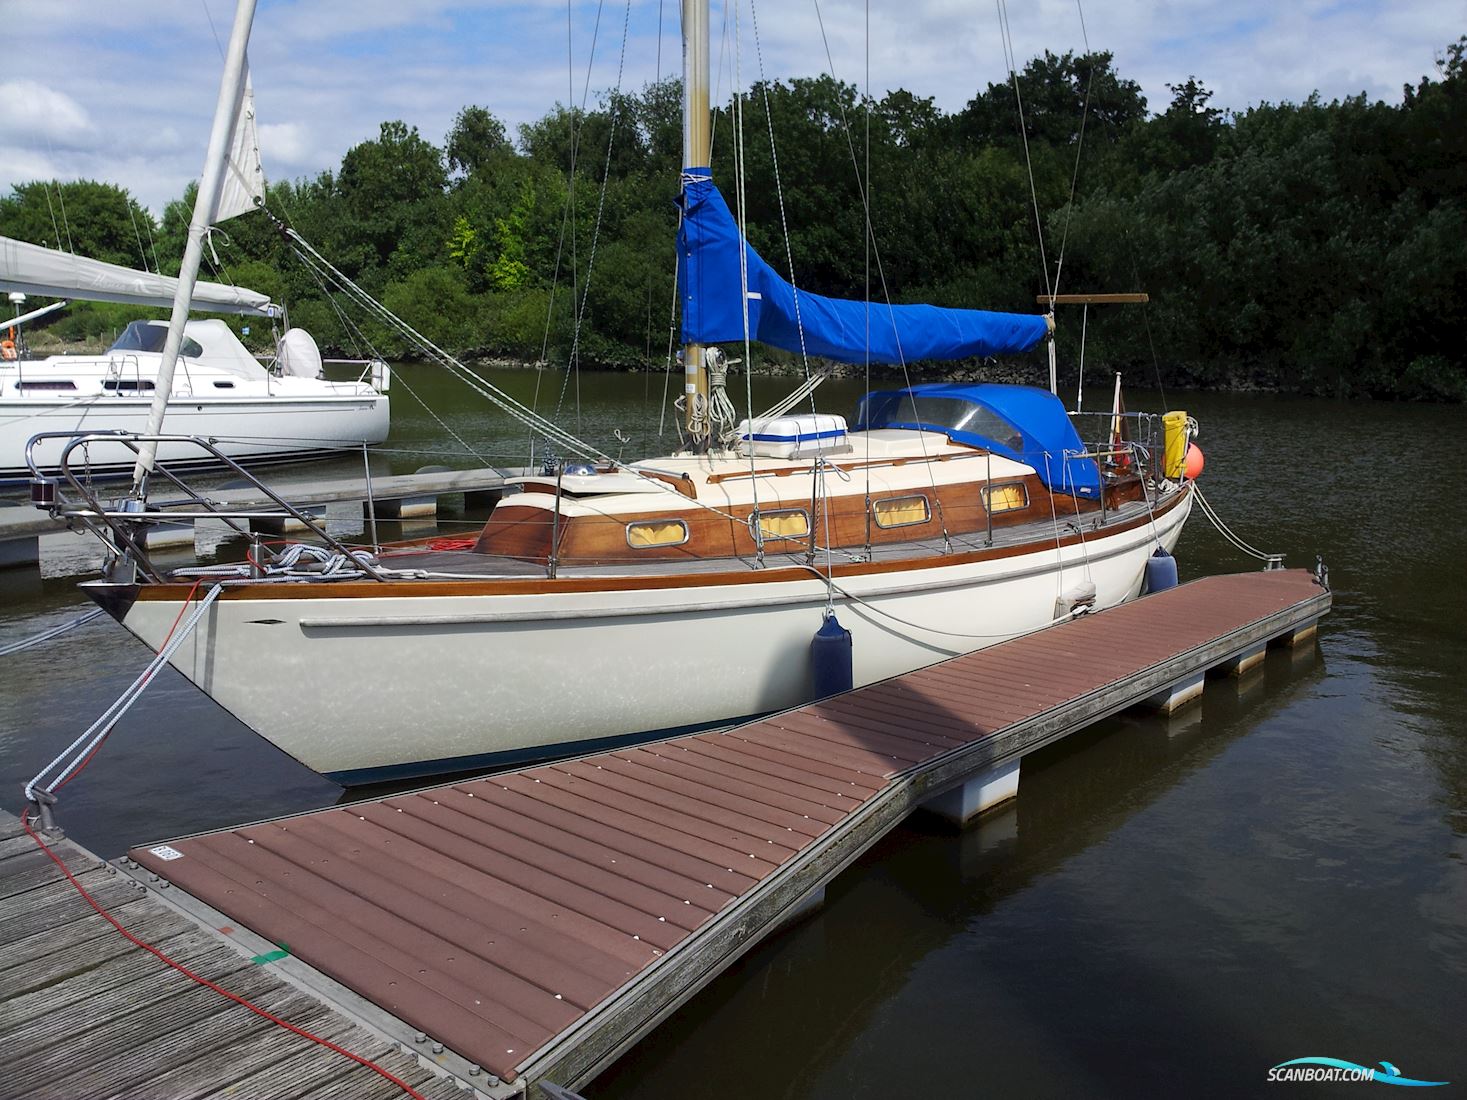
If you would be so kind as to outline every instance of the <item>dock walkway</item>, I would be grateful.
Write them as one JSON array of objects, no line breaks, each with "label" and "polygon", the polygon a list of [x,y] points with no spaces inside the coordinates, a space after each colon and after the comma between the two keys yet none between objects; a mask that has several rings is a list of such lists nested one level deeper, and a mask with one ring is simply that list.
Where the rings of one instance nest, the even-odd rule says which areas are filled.
[{"label": "dock walkway", "polygon": [[[0,814],[0,1096],[48,1100],[233,1096],[255,1098],[400,1097],[401,1090],[370,1070],[275,1025],[167,967],[122,937],[86,902],[11,814]],[[218,930],[199,926],[135,880],[66,841],[50,845],[80,883],[129,930],[193,970],[268,1010],[383,1066],[433,1100],[464,1097],[458,1083],[432,1071],[394,1042],[337,1012],[231,944]]]},{"label": "dock walkway", "polygon": [[1245,668],[1259,661],[1267,644],[1310,640],[1331,596],[1302,570],[1211,577],[839,696],[721,732],[700,734],[134,849],[137,876],[174,885],[158,894],[206,928],[232,927],[263,945],[288,944],[290,954],[268,966],[410,1048],[427,1049],[464,1084],[487,1096],[538,1095],[537,1083],[582,1086],[759,940],[821,898],[825,884],[915,808],[926,806],[960,820],[1015,794],[1024,755],[1133,704],[1178,702],[1197,693],[1207,670]]}]

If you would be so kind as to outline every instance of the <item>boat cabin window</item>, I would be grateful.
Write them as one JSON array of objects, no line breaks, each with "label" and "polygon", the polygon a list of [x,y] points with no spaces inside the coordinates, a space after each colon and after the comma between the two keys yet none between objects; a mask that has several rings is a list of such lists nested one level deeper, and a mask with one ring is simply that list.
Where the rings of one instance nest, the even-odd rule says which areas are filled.
[{"label": "boat cabin window", "polygon": [[154,391],[155,383],[151,380],[121,379],[108,379],[103,381],[102,388],[107,391],[120,392]]},{"label": "boat cabin window", "polygon": [[1027,488],[1022,483],[1014,482],[983,487],[984,504],[991,515],[1028,508]]},{"label": "boat cabin window", "polygon": [[686,523],[680,520],[658,520],[628,523],[626,530],[627,544],[634,549],[646,549],[681,545],[688,540],[689,535]]},{"label": "boat cabin window", "polygon": [[1023,435],[1015,425],[985,406],[962,397],[894,392],[876,392],[864,397],[856,412],[856,430],[872,430],[886,428],[913,429],[947,433],[957,431],[975,434],[1011,450],[1020,451],[1024,449]]},{"label": "boat cabin window", "polygon": [[76,391],[76,386],[73,381],[59,380],[44,380],[42,381],[31,381],[17,382],[14,387],[15,391],[21,393],[33,391]]},{"label": "boat cabin window", "polygon": [[[135,320],[125,328],[108,351],[137,351],[162,353],[167,336],[168,327]],[[197,358],[203,354],[203,349],[197,342],[185,336],[181,342],[180,355],[190,358]]]},{"label": "boat cabin window", "polygon": [[[758,513],[759,527],[763,539],[795,539],[807,537],[810,530],[808,513],[801,509],[762,511]],[[753,517],[749,519],[752,527]]]},{"label": "boat cabin window", "polygon": [[886,529],[926,523],[930,518],[930,510],[927,498],[922,495],[873,500],[872,505],[873,517],[878,527]]},{"label": "boat cabin window", "polygon": [[233,381],[214,381],[213,384],[214,388],[219,389],[232,389],[236,387]]}]

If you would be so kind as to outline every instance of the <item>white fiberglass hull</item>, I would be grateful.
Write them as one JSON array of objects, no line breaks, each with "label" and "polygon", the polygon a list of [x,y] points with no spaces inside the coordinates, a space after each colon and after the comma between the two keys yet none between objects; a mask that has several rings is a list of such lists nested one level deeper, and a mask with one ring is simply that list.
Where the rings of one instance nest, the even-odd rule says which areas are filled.
[{"label": "white fiberglass hull", "polygon": [[[383,442],[389,429],[389,398],[383,394],[370,393],[357,395],[279,396],[252,398],[173,398],[168,404],[163,426],[166,434],[212,438],[227,456],[243,462],[306,456]],[[145,432],[150,400],[106,395],[66,401],[32,399],[0,401],[0,479],[29,478],[25,457],[27,443],[35,435],[48,432]],[[80,449],[72,453],[72,469],[108,472],[131,470],[136,454],[121,444],[91,443],[84,458]],[[164,443],[159,445],[159,461],[196,463],[208,456],[190,444]],[[35,453],[41,467],[54,470],[67,440],[55,439],[39,442]]]},{"label": "white fiberglass hull", "polygon": [[[603,739],[717,723],[798,705],[810,697],[809,644],[822,619],[827,586],[814,576],[806,580],[496,595],[413,594],[411,585],[396,586],[403,596],[221,599],[172,658],[178,670],[265,738],[316,771],[351,783],[437,772],[584,748]],[[1191,506],[1190,494],[1155,520],[1074,546],[894,572],[870,571],[840,578],[835,610],[852,635],[856,685],[890,677],[1051,624],[1060,594],[1086,579],[1095,583],[1097,609],[1137,596],[1147,560],[1158,542],[1172,550]],[[174,599],[141,599],[122,619],[128,628],[156,649],[180,610]]]}]

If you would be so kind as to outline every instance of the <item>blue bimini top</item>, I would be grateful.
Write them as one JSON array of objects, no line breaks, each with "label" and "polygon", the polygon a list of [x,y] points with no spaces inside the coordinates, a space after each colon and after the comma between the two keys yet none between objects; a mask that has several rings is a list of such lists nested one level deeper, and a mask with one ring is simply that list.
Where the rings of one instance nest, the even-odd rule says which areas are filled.
[{"label": "blue bimini top", "polygon": [[899,390],[873,391],[861,401],[852,431],[894,428],[941,432],[954,441],[987,449],[1033,467],[1044,484],[1052,491],[1098,499],[1102,482],[1097,461],[1085,456],[1087,450],[1059,399],[1048,391],[1028,386],[981,383],[930,383]]},{"label": "blue bimini top", "polygon": [[732,343],[745,339],[745,306],[749,338],[777,347],[850,363],[895,363],[931,359],[947,360],[1023,352],[1043,340],[1048,331],[1044,316],[918,305],[896,305],[832,298],[797,289],[782,277],[746,242],[706,167],[684,169],[683,214],[678,233],[678,283],[684,344]]}]

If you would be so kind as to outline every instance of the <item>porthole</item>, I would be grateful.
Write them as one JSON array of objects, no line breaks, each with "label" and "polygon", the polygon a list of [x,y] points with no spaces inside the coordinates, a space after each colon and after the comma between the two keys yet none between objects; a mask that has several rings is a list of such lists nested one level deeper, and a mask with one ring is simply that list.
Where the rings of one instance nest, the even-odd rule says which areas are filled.
[{"label": "porthole", "polygon": [[657,520],[655,521],[639,521],[627,524],[626,535],[628,546],[634,549],[644,549],[677,546],[687,542],[689,536],[688,527],[683,520]]},{"label": "porthole", "polygon": [[998,514],[1027,508],[1029,503],[1026,488],[1022,483],[1014,482],[983,487],[983,501],[990,514]]},{"label": "porthole", "polygon": [[878,527],[885,529],[922,524],[930,520],[930,509],[928,499],[922,495],[882,499],[872,501],[873,516]]},{"label": "porthole", "polygon": [[[805,511],[800,509],[764,511],[758,513],[759,528],[763,539],[796,539],[808,537],[810,530],[809,517]],[[749,522],[752,530],[754,519],[752,515]]]}]

